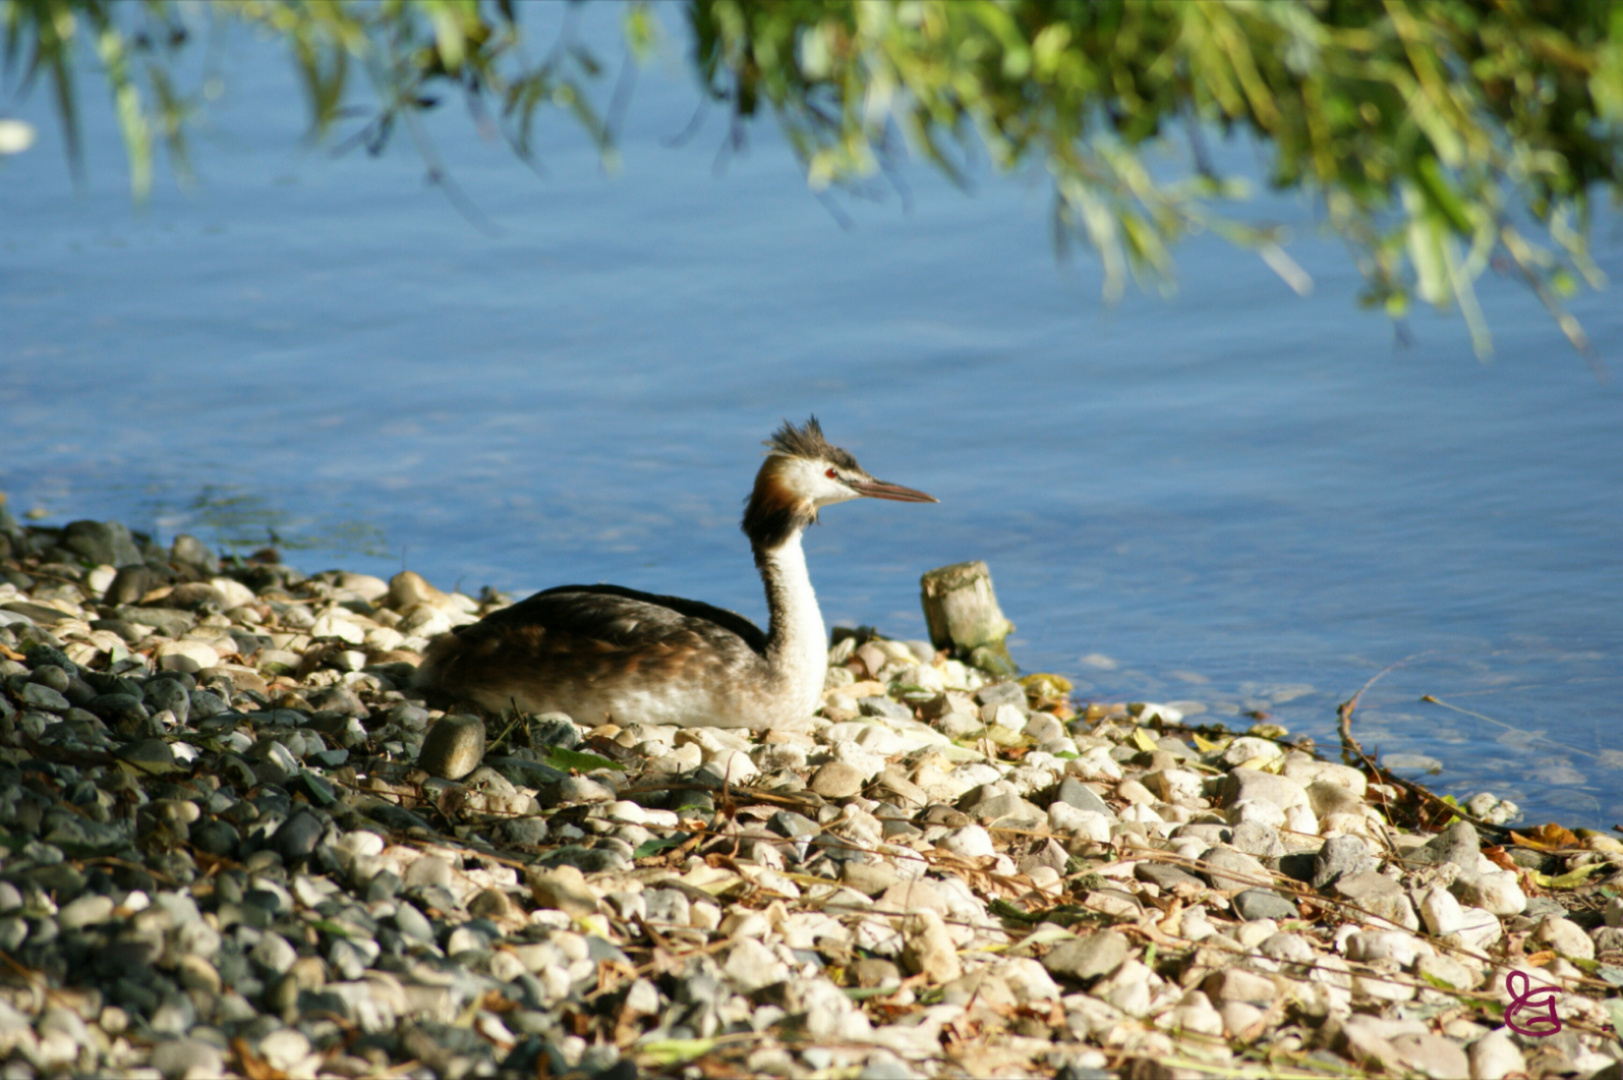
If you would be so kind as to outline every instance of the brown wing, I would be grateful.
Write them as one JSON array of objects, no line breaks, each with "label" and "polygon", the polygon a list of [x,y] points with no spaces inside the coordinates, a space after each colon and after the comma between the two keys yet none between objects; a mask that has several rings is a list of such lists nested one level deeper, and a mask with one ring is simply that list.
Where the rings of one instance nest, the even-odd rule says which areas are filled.
[{"label": "brown wing", "polygon": [[616,586],[561,586],[543,591],[434,641],[414,682],[420,687],[501,710],[513,701],[530,711],[558,710],[594,719],[607,709],[602,695],[640,683],[673,687],[680,684],[716,685],[716,677],[757,666],[764,655],[767,637],[756,625],[738,614],[694,601],[639,592]]},{"label": "brown wing", "polygon": [[674,638],[687,639],[692,635],[714,641],[738,638],[750,651],[764,655],[767,637],[752,621],[736,613],[699,602],[676,597],[657,595],[612,585],[567,585],[541,591],[476,623],[455,629],[455,633],[470,644],[499,627],[534,626],[559,635],[594,640],[617,646],[642,645]]}]

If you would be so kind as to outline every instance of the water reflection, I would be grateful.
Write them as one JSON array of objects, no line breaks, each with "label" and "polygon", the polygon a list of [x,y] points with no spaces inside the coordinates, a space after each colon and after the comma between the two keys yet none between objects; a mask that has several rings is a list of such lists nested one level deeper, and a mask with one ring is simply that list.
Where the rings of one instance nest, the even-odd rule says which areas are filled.
[{"label": "water reflection", "polygon": [[207,485],[179,507],[172,507],[159,497],[150,503],[150,516],[160,525],[162,540],[182,531],[196,536],[206,544],[230,554],[242,555],[267,546],[284,551],[319,553],[325,556],[362,556],[387,559],[392,553],[383,529],[370,521],[293,513],[272,505],[263,495],[233,485]]}]

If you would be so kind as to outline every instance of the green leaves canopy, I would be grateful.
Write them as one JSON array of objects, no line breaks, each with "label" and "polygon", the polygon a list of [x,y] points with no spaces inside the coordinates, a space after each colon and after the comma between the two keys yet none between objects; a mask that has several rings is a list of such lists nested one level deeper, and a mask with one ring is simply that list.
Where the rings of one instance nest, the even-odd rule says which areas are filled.
[{"label": "green leaves canopy", "polygon": [[[1131,0],[685,0],[698,79],[733,117],[735,138],[769,110],[782,126],[814,189],[870,183],[908,148],[961,184],[976,154],[1003,172],[1044,169],[1052,185],[1054,238],[1061,247],[1080,239],[1102,259],[1107,297],[1119,295],[1128,276],[1166,287],[1176,240],[1208,228],[1258,253],[1299,291],[1311,284],[1284,252],[1282,230],[1234,216],[1246,184],[1215,166],[1203,143],[1214,131],[1245,133],[1266,150],[1269,183],[1309,194],[1329,228],[1345,239],[1367,282],[1364,300],[1401,316],[1414,297],[1443,309],[1458,303],[1482,352],[1489,344],[1473,283],[1491,266],[1510,270],[1536,291],[1580,349],[1585,339],[1558,303],[1579,281],[1602,282],[1586,251],[1592,196],[1618,193],[1623,113],[1623,6],[1603,0],[1311,0],[1307,2]],[[358,139],[376,149],[404,122],[436,174],[440,169],[415,119],[449,91],[462,91],[480,123],[498,124],[520,156],[534,160],[536,119],[548,107],[565,110],[612,158],[614,121],[629,85],[624,66],[604,107],[604,67],[566,31],[535,58],[527,51],[523,4],[458,0],[288,2],[215,0],[212,19],[242,22],[286,40],[304,88],[314,135],[328,138],[353,104],[353,72],[364,71],[373,102]],[[183,170],[185,126],[199,97],[175,92],[171,70],[191,39],[186,10],[166,0],[4,0],[6,67],[50,80],[70,147],[76,147],[75,42],[90,41],[111,88],[138,198],[150,184],[153,143],[161,136]],[[643,59],[657,48],[659,24],[644,4],[623,8],[629,55]]]}]

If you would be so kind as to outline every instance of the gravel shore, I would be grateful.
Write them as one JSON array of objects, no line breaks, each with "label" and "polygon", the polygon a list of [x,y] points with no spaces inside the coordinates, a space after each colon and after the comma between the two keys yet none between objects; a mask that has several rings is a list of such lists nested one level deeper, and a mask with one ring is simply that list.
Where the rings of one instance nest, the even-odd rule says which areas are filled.
[{"label": "gravel shore", "polygon": [[0,507],[0,1054],[5,1077],[616,1077],[1240,1077],[1244,1076],[1623,1077],[1623,844],[1609,836],[1517,824],[1514,807],[1482,794],[1457,810],[1371,769],[1322,760],[1277,727],[1234,733],[1156,703],[1075,702],[1060,678],[1000,681],[916,643],[836,632],[824,709],[797,731],[610,725],[587,728],[562,715],[475,717],[431,709],[407,684],[427,640],[507,602],[440,592],[417,575],[303,574],[267,558],[223,562],[189,536],[161,549],[114,522],[23,528]]}]

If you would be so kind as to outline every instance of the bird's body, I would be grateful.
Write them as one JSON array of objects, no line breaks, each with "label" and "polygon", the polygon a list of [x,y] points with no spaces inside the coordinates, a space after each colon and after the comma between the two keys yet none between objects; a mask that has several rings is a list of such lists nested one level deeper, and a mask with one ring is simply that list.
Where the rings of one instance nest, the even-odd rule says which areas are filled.
[{"label": "bird's body", "polygon": [[605,722],[767,728],[788,725],[808,717],[820,703],[826,670],[827,638],[805,561],[800,537],[822,506],[864,496],[906,501],[936,501],[921,492],[873,480],[846,451],[827,445],[814,417],[800,429],[786,423],[767,444],[771,450],[757,477],[743,520],[766,591],[771,623],[766,633],[743,616],[699,602],[611,586],[564,586],[546,590],[434,640],[413,683],[440,696],[472,702],[493,711],[514,707],[529,713],[562,712],[587,725]]}]

